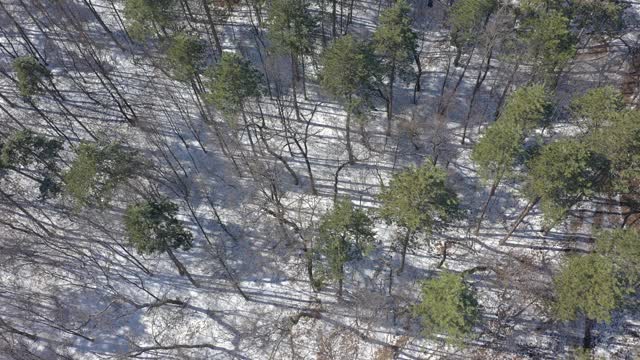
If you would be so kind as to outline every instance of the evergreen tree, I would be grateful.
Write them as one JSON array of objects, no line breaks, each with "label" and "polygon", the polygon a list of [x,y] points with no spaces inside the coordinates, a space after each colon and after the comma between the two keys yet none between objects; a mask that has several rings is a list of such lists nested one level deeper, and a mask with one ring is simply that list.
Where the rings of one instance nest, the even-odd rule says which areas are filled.
[{"label": "evergreen tree", "polygon": [[133,152],[126,149],[119,143],[82,143],[76,150],[76,156],[69,169],[64,175],[65,189],[78,207],[93,205],[101,207],[108,206],[113,194],[119,186],[123,184],[129,179],[140,173],[143,162]]},{"label": "evergreen tree", "polygon": [[370,49],[366,44],[357,40],[349,34],[337,39],[325,52],[321,60],[322,70],[319,77],[321,85],[325,90],[342,102],[347,113],[346,122],[346,137],[349,160],[352,164],[355,160],[351,145],[350,126],[352,114],[365,102],[366,93],[370,86],[370,82],[375,65]]},{"label": "evergreen tree", "polygon": [[295,84],[299,79],[299,71],[298,67],[302,56],[306,55],[311,53],[313,46],[313,33],[316,26],[316,20],[312,15],[307,3],[302,0],[273,0],[271,4],[271,8],[268,21],[269,37],[273,42],[277,50],[290,54],[292,64],[294,92],[296,91]]},{"label": "evergreen tree", "polygon": [[578,315],[582,315],[586,318],[584,342],[584,348],[591,348],[591,330],[593,321],[610,321],[611,313],[618,305],[624,290],[616,276],[612,262],[605,257],[598,254],[590,254],[588,255],[571,257],[554,279],[556,298],[553,308],[556,318],[563,321],[577,320]]},{"label": "evergreen tree", "polygon": [[451,43],[457,48],[457,53],[454,62],[454,66],[458,67],[463,50],[472,44],[476,43],[490,16],[496,9],[498,4],[496,0],[460,0],[455,2],[451,9],[450,17],[451,31],[450,35]]},{"label": "evergreen tree", "polygon": [[185,228],[176,217],[178,210],[178,206],[174,203],[165,199],[161,200],[150,200],[129,205],[124,216],[125,227],[130,244],[140,253],[147,254],[166,252],[169,256],[176,266],[181,276],[187,276],[192,283],[197,286],[196,282],[192,278],[185,267],[176,257],[172,250],[180,248],[186,251],[192,247],[193,234]]},{"label": "evergreen tree", "polygon": [[37,59],[31,56],[24,56],[13,59],[13,67],[16,72],[18,88],[20,95],[26,98],[29,98],[40,93],[45,90],[44,84],[45,80],[49,80],[52,76],[50,71],[43,65],[38,62]]},{"label": "evergreen tree", "polygon": [[344,274],[344,267],[346,263],[359,257],[368,250],[374,240],[375,234],[372,228],[372,221],[364,211],[354,207],[349,199],[341,199],[336,202],[333,208],[324,215],[320,221],[318,243],[318,251],[323,256],[327,263],[327,272],[330,279],[338,281],[338,296],[341,297],[342,293]]},{"label": "evergreen tree", "polygon": [[379,25],[376,29],[373,35],[373,41],[375,52],[382,60],[387,78],[388,85],[388,89],[385,95],[387,104],[387,122],[386,136],[390,135],[392,115],[393,115],[393,90],[396,78],[399,73],[404,73],[413,72],[411,65],[417,46],[417,35],[411,28],[412,21],[410,16],[411,8],[405,0],[398,0],[393,6],[383,11],[379,20]]},{"label": "evergreen tree", "polygon": [[422,319],[423,333],[427,338],[437,335],[446,335],[448,340],[453,343],[459,343],[471,334],[474,326],[479,317],[479,306],[473,289],[465,283],[463,276],[445,271],[437,278],[423,281],[421,285],[421,301],[413,309],[414,314]]},{"label": "evergreen tree", "polygon": [[549,82],[554,85],[557,82],[559,73],[573,57],[576,51],[575,45],[576,41],[575,36],[571,33],[570,24],[570,19],[565,16],[560,12],[555,10],[548,11],[544,10],[535,13],[528,17],[524,18],[518,33],[520,39],[523,43],[533,61],[534,66],[532,73],[537,78]]},{"label": "evergreen tree", "polygon": [[199,74],[204,64],[205,48],[204,44],[201,40],[194,36],[189,35],[185,33],[178,33],[171,38],[169,49],[167,49],[167,57],[172,73],[176,80],[183,82],[190,82]]},{"label": "evergreen tree", "polygon": [[497,121],[502,121],[511,122],[523,129],[525,135],[535,128],[546,125],[552,109],[551,104],[550,95],[543,85],[536,84],[527,86],[520,87],[510,95],[506,103],[500,113]]},{"label": "evergreen tree", "polygon": [[640,231],[633,228],[625,228],[623,229],[614,229],[597,231],[595,234],[596,242],[596,253],[600,254],[609,258],[612,262],[616,273],[621,282],[630,293],[640,285]]},{"label": "evergreen tree", "polygon": [[548,230],[565,218],[567,211],[578,202],[595,194],[605,188],[609,169],[609,162],[603,156],[590,150],[586,143],[573,139],[561,139],[543,147],[538,154],[529,161],[527,179],[524,191],[530,202],[517,219],[508,235],[503,239],[502,244],[506,241],[524,218],[535,205],[539,203],[544,216],[546,230]]},{"label": "evergreen tree", "polygon": [[572,100],[571,107],[573,119],[578,120],[578,124],[588,132],[596,131],[602,127],[607,125],[611,117],[624,109],[624,100],[622,94],[616,89],[611,86],[589,89],[585,94]]},{"label": "evergreen tree", "polygon": [[585,141],[589,144],[590,149],[595,152],[603,155],[607,158],[611,165],[610,179],[612,187],[611,191],[625,194],[640,194],[640,111],[634,110],[622,110],[622,111],[611,113],[607,120],[603,122],[602,126],[588,136]]},{"label": "evergreen tree", "polygon": [[41,200],[54,197],[60,192],[60,186],[56,178],[59,170],[57,162],[60,160],[59,153],[62,149],[62,142],[55,139],[50,139],[29,130],[22,130],[12,134],[4,141],[0,145],[0,171],[5,170],[12,170],[38,183]]},{"label": "evergreen tree", "polygon": [[510,176],[516,164],[518,159],[523,152],[524,133],[522,128],[513,121],[500,121],[500,120],[490,125],[479,141],[477,142],[472,151],[471,158],[476,163],[480,179],[484,182],[490,184],[490,188],[488,196],[481,211],[475,233],[478,234],[485,214],[489,204],[496,190],[503,179]]},{"label": "evergreen tree", "polygon": [[173,16],[171,12],[175,4],[175,0],[125,0],[124,15],[128,23],[128,33],[134,40],[142,41],[154,34],[161,34],[166,37],[168,36],[167,29],[173,20]]},{"label": "evergreen tree", "polygon": [[249,61],[234,53],[223,53],[221,60],[215,67],[209,69],[206,74],[208,81],[205,83],[209,91],[205,98],[208,103],[213,105],[229,119],[233,119],[244,111],[245,104],[251,99],[258,98],[261,96],[261,92],[262,78],[260,73],[253,67]]},{"label": "evergreen tree", "polygon": [[428,162],[418,168],[412,167],[400,173],[395,174],[387,187],[383,188],[379,198],[382,204],[379,210],[380,216],[388,223],[394,224],[402,229],[405,234],[399,241],[401,248],[401,260],[400,273],[404,267],[407,248],[416,242],[416,236],[429,236],[435,231],[443,230],[460,217],[459,201],[455,192],[446,185],[446,173],[435,165]]}]

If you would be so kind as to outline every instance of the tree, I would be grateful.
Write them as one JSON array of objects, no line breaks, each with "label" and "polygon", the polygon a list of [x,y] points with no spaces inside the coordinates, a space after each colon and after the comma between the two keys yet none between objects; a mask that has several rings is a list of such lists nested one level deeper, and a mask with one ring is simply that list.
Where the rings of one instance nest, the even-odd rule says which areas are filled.
[{"label": "tree", "polygon": [[482,208],[476,229],[477,236],[489,204],[498,186],[505,177],[510,176],[513,169],[524,152],[524,141],[531,131],[537,127],[546,123],[551,109],[549,95],[542,85],[530,85],[518,89],[510,95],[496,122],[490,125],[486,132],[474,147],[470,158],[478,165],[478,172],[480,179],[491,184],[488,197]]},{"label": "tree", "polygon": [[193,235],[190,231],[186,230],[176,217],[178,210],[178,205],[165,199],[133,203],[127,207],[124,219],[126,231],[130,243],[140,254],[149,254],[166,252],[177,268],[181,276],[186,276],[194,286],[198,286],[185,267],[176,257],[172,250],[176,249],[189,250],[192,246]]},{"label": "tree", "polygon": [[314,30],[316,26],[316,21],[308,8],[308,4],[301,0],[273,0],[271,6],[268,22],[269,36],[278,50],[289,53],[291,59],[293,75],[294,93],[296,89],[295,84],[299,78],[299,73],[298,69],[300,57],[310,53],[313,47],[312,36]]},{"label": "tree", "polygon": [[471,334],[473,328],[479,317],[479,306],[473,289],[465,283],[463,276],[446,271],[440,274],[438,278],[425,280],[421,284],[421,302],[413,307],[413,313],[421,319],[424,336],[429,337],[441,334],[447,336],[447,340],[453,343],[458,343]]},{"label": "tree", "polygon": [[474,234],[478,235],[483,219],[489,204],[496,190],[503,179],[511,174],[519,158],[523,151],[524,133],[521,127],[516,124],[512,121],[500,121],[500,120],[490,125],[480,140],[477,142],[472,151],[471,158],[477,164],[479,178],[484,182],[490,183],[490,188],[488,196],[482,208],[476,229]]},{"label": "tree", "polygon": [[38,62],[37,59],[31,56],[21,56],[23,57],[18,57],[13,60],[13,67],[16,72],[18,89],[21,96],[29,98],[38,94],[44,91],[44,81],[51,79],[52,76],[50,71],[43,65]]},{"label": "tree", "polygon": [[578,140],[568,138],[559,140],[543,147],[538,154],[529,161],[527,179],[524,191],[529,200],[528,204],[515,222],[511,230],[501,243],[505,242],[532,208],[539,203],[544,216],[545,226],[547,230],[551,228],[565,217],[568,210],[578,202],[600,191],[606,182],[609,169],[608,161],[598,154],[590,150],[587,144]]},{"label": "tree", "polygon": [[346,136],[347,148],[350,164],[355,161],[351,145],[350,126],[352,113],[366,101],[365,96],[370,85],[370,81],[375,65],[369,47],[364,43],[355,39],[349,34],[336,40],[325,52],[321,60],[322,68],[319,78],[321,86],[328,92],[342,102],[347,113],[346,122]]},{"label": "tree", "polygon": [[59,170],[57,163],[60,159],[59,154],[63,147],[62,142],[56,139],[51,139],[28,130],[21,130],[10,135],[4,142],[0,144],[0,170],[6,169],[14,171],[38,183],[41,200],[54,197],[60,192],[60,187],[59,182],[55,180]]},{"label": "tree", "polygon": [[205,99],[209,104],[213,104],[220,111],[230,120],[243,112],[247,101],[261,97],[261,92],[262,78],[260,73],[254,68],[249,61],[234,53],[223,53],[221,60],[215,67],[209,69],[206,74],[208,80],[206,84],[209,91]]},{"label": "tree", "polygon": [[573,99],[571,105],[571,110],[573,118],[578,121],[578,125],[584,128],[588,132],[596,131],[602,127],[607,125],[612,116],[624,109],[624,99],[620,91],[611,86],[606,86],[597,88],[590,89],[583,95]]},{"label": "tree", "polygon": [[458,197],[455,192],[446,185],[446,172],[429,162],[427,162],[419,168],[412,167],[394,175],[388,186],[383,188],[379,198],[382,204],[379,210],[380,216],[388,223],[392,223],[404,230],[405,234],[399,241],[401,248],[401,265],[399,271],[401,272],[404,267],[407,248],[415,242],[415,235],[430,236],[433,232],[446,229],[451,223],[459,218],[460,214]]},{"label": "tree", "polygon": [[571,257],[554,278],[554,286],[556,297],[553,307],[555,316],[562,321],[576,320],[578,315],[583,315],[585,319],[585,334],[583,344],[584,348],[592,347],[591,334],[591,329],[594,321],[610,321],[611,313],[618,305],[623,292],[621,285],[615,274],[612,262],[604,256],[597,254],[588,255]]},{"label": "tree", "polygon": [[167,51],[167,58],[174,77],[179,81],[184,82],[191,82],[200,72],[204,63],[205,47],[202,41],[196,37],[181,32],[173,36],[170,41],[170,45]]},{"label": "tree", "polygon": [[119,143],[82,143],[76,150],[76,156],[69,169],[64,175],[65,189],[78,207],[93,205],[101,207],[108,206],[112,196],[118,187],[134,176],[140,173],[143,163],[134,152],[126,149]]},{"label": "tree", "polygon": [[393,110],[393,88],[398,72],[405,73],[414,71],[411,66],[417,46],[417,36],[411,28],[412,21],[410,15],[411,8],[405,0],[399,0],[391,7],[383,11],[379,20],[379,25],[376,29],[373,35],[373,41],[375,53],[382,59],[388,83],[388,87],[387,92],[384,96],[387,104],[387,122],[386,136],[390,135]]},{"label": "tree", "polygon": [[636,110],[622,110],[622,111],[611,113],[606,120],[597,130],[591,132],[585,139],[591,150],[605,156],[610,163],[611,167],[610,177],[611,183],[611,191],[626,194],[636,194],[640,193],[640,189],[638,180],[640,179],[640,112]]},{"label": "tree", "polygon": [[546,123],[552,110],[550,98],[551,96],[544,86],[539,84],[520,87],[511,94],[500,113],[497,121],[501,121],[512,122],[524,130],[525,137],[532,130],[538,127],[546,125]]},{"label": "tree", "polygon": [[168,37],[167,28],[173,21],[171,11],[175,4],[175,0],[125,0],[124,15],[128,22],[128,33],[134,40],[142,41],[154,34],[161,34]]},{"label": "tree", "polygon": [[372,222],[365,211],[353,207],[350,199],[340,199],[334,205],[320,220],[318,243],[318,251],[325,259],[327,263],[327,272],[330,279],[338,281],[338,296],[341,297],[342,293],[344,274],[344,267],[346,263],[359,257],[368,250],[374,240],[375,234],[372,228]]},{"label": "tree", "polygon": [[452,5],[450,16],[451,31],[450,35],[451,43],[456,47],[457,53],[454,62],[454,66],[459,66],[459,62],[463,50],[470,45],[475,43],[480,35],[490,16],[496,9],[498,4],[496,0],[459,0]]},{"label": "tree", "polygon": [[622,284],[628,289],[635,289],[640,283],[640,233],[637,229],[631,228],[620,229],[600,230],[595,233],[596,243],[596,252],[612,260],[614,269]]},{"label": "tree", "polygon": [[545,11],[536,12],[524,19],[518,33],[520,39],[524,44],[533,62],[533,67],[532,74],[539,79],[549,82],[553,85],[557,82],[560,72],[568,62],[575,54],[576,49],[575,46],[576,39],[571,32],[570,25],[570,20],[557,10]]}]

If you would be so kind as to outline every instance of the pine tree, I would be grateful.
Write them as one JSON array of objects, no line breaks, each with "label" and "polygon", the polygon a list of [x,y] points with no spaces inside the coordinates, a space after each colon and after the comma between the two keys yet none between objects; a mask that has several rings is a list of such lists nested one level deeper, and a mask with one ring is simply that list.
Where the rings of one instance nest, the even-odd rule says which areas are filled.
[{"label": "pine tree", "polygon": [[416,236],[429,236],[435,231],[440,231],[445,229],[454,221],[460,218],[459,201],[455,192],[446,185],[446,172],[429,162],[427,162],[419,168],[412,167],[394,175],[388,186],[384,187],[379,197],[382,204],[378,213],[386,222],[394,224],[403,230],[405,234],[399,241],[401,249],[401,265],[399,271],[403,270],[405,262],[406,252],[410,245],[416,245]]},{"label": "pine tree", "polygon": [[476,43],[490,16],[496,9],[498,4],[496,0],[460,0],[455,2],[451,9],[450,17],[451,31],[450,35],[451,43],[457,48],[457,53],[454,62],[454,66],[458,67],[463,50],[472,44]]},{"label": "pine tree", "polygon": [[215,67],[211,68],[205,73],[208,80],[205,84],[209,91],[205,99],[209,104],[213,104],[230,122],[235,122],[235,117],[243,112],[247,102],[252,99],[259,98],[261,95],[262,75],[253,67],[249,61],[244,59],[239,55],[232,53],[224,53],[220,61]]},{"label": "pine tree", "polygon": [[640,231],[634,228],[625,228],[621,229],[616,229],[602,230],[595,232],[596,244],[596,253],[603,255],[610,259],[614,265],[614,270],[624,286],[627,292],[634,292],[630,289],[636,289],[640,284]]},{"label": "pine tree", "polygon": [[176,217],[178,206],[169,200],[161,199],[135,203],[128,206],[124,217],[125,227],[130,244],[140,253],[149,254],[166,252],[177,268],[181,276],[187,276],[193,285],[198,286],[185,267],[176,257],[172,250],[180,248],[185,251],[191,249],[193,237],[192,233],[185,228]]},{"label": "pine tree", "polygon": [[38,183],[41,200],[55,197],[60,191],[60,185],[57,178],[59,170],[58,163],[60,159],[59,154],[63,147],[62,142],[56,139],[51,139],[28,130],[22,130],[11,134],[4,142],[0,143],[0,173],[3,170],[12,170]]},{"label": "pine tree", "polygon": [[550,94],[543,85],[535,84],[521,87],[514,91],[509,97],[506,103],[500,113],[497,121],[502,121],[511,122],[522,128],[526,135],[533,129],[546,125],[552,109],[551,105]]},{"label": "pine tree", "polygon": [[577,97],[572,100],[571,106],[572,116],[586,132],[596,131],[604,126],[607,126],[610,119],[617,113],[623,110],[625,106],[622,94],[616,89],[611,86],[589,89],[584,95]]},{"label": "pine tree", "polygon": [[274,0],[271,4],[268,21],[269,37],[273,42],[276,50],[289,54],[291,58],[294,92],[296,91],[295,85],[299,78],[299,66],[301,58],[305,55],[310,54],[313,48],[313,33],[316,26],[316,20],[311,13],[307,3],[302,0]]},{"label": "pine tree", "polygon": [[336,40],[325,52],[321,60],[322,70],[319,76],[321,86],[328,92],[342,103],[347,113],[346,120],[346,137],[348,156],[351,163],[355,161],[351,144],[350,126],[352,114],[366,102],[367,91],[370,87],[372,74],[376,66],[369,48],[366,44],[356,39],[349,34]]},{"label": "pine tree", "polygon": [[591,337],[591,329],[594,321],[610,321],[612,311],[618,307],[623,291],[621,284],[616,276],[612,262],[604,256],[597,254],[571,257],[554,279],[554,285],[556,297],[553,307],[556,318],[562,321],[569,321],[576,320],[579,314],[585,317],[585,334],[583,344],[585,348],[590,348],[592,344]]},{"label": "pine tree", "polygon": [[168,36],[167,28],[171,25],[173,18],[171,11],[175,5],[175,0],[125,0],[124,15],[128,23],[128,32],[131,37],[138,41],[143,41],[153,35],[159,35]]},{"label": "pine tree", "polygon": [[479,306],[473,289],[465,283],[462,275],[447,272],[443,272],[436,278],[423,281],[421,285],[421,302],[413,307],[413,313],[421,319],[424,335],[429,338],[438,335],[445,335],[450,343],[459,343],[471,334],[474,326],[479,318]]},{"label": "pine tree", "polygon": [[115,191],[128,180],[140,173],[144,165],[142,160],[133,152],[126,149],[119,143],[82,143],[76,150],[76,156],[68,170],[64,175],[65,191],[78,207],[94,205],[100,207],[108,206]]},{"label": "pine tree", "polygon": [[330,279],[338,281],[338,296],[341,297],[342,293],[344,274],[344,267],[346,263],[358,258],[367,251],[374,241],[375,233],[372,228],[372,221],[368,216],[365,211],[353,207],[350,199],[340,199],[335,203],[334,207],[323,216],[320,221],[318,241],[318,251],[324,258],[327,264],[327,274]]},{"label": "pine tree", "polygon": [[523,152],[524,132],[522,128],[512,121],[497,121],[490,125],[479,141],[475,145],[472,152],[471,157],[478,167],[478,175],[483,182],[491,184],[488,196],[482,208],[475,232],[477,236],[489,204],[502,180],[510,176],[514,169],[520,156]]},{"label": "pine tree", "polygon": [[375,52],[382,59],[388,83],[388,89],[385,94],[387,105],[387,123],[386,136],[390,135],[393,112],[393,100],[394,96],[393,89],[398,73],[408,73],[413,72],[411,65],[417,46],[417,35],[411,28],[412,21],[410,15],[411,8],[405,0],[398,0],[393,6],[387,9],[380,14],[379,24],[373,35],[373,41]]},{"label": "pine tree", "polygon": [[518,32],[518,36],[523,43],[533,61],[534,66],[532,73],[536,78],[546,81],[555,87],[560,72],[573,57],[576,51],[575,43],[577,38],[571,33],[570,20],[560,12],[555,10],[548,11],[544,10],[535,13],[528,17],[524,18]]},{"label": "pine tree", "polygon": [[171,38],[169,47],[167,50],[167,58],[173,75],[176,80],[187,83],[193,80],[201,71],[204,64],[205,46],[203,42],[196,37],[181,32],[176,34]]},{"label": "pine tree", "polygon": [[26,98],[29,98],[40,93],[45,90],[44,83],[46,80],[50,80],[52,76],[50,71],[43,65],[38,62],[37,59],[31,56],[24,56],[13,59],[13,67],[16,72],[18,88],[20,95]]}]

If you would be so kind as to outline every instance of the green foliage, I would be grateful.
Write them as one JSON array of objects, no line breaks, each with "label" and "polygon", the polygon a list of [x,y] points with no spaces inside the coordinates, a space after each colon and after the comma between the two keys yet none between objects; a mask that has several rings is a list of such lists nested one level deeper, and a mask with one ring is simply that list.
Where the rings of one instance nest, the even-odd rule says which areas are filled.
[{"label": "green foliage", "polygon": [[132,152],[125,149],[122,145],[117,143],[105,144],[82,143],[76,150],[76,157],[72,163],[70,169],[64,174],[65,190],[79,207],[91,205],[107,206],[117,187],[140,172],[142,161]]},{"label": "green foliage", "polygon": [[372,221],[362,209],[354,208],[349,199],[341,199],[336,202],[333,208],[324,215],[321,219],[319,228],[318,247],[319,253],[324,256],[328,265],[328,275],[334,280],[339,280],[343,279],[344,273],[344,265],[348,262],[359,257],[363,253],[367,251],[374,241],[375,233],[372,228]]},{"label": "green foliage", "polygon": [[209,91],[206,97],[207,103],[215,105],[215,107],[228,117],[232,117],[239,114],[243,109],[247,101],[252,98],[257,98],[261,96],[261,92],[262,78],[260,73],[252,66],[250,62],[238,55],[233,53],[224,53],[220,61],[215,67],[208,70],[206,74],[208,79],[206,85]]},{"label": "green foliage", "polygon": [[519,33],[520,38],[524,43],[531,57],[533,58],[538,71],[542,71],[545,76],[554,76],[557,71],[561,70],[564,66],[574,55],[576,50],[575,45],[576,40],[571,32],[569,19],[561,13],[557,11],[549,11],[536,14],[523,20]]},{"label": "green foliage", "polygon": [[178,33],[171,39],[169,48],[167,50],[167,58],[171,68],[173,75],[178,81],[189,82],[199,73],[203,66],[205,53],[205,45],[201,40],[194,36],[189,35],[185,33]]},{"label": "green foliage", "polygon": [[45,66],[41,64],[33,56],[22,56],[14,59],[12,64],[17,76],[18,89],[22,97],[30,97],[36,95],[44,90],[43,83],[45,79],[50,79],[52,75],[50,71]]},{"label": "green foliage", "polygon": [[383,188],[379,198],[382,203],[378,213],[387,223],[392,223],[413,233],[418,232],[430,234],[434,231],[443,230],[453,221],[459,218],[459,201],[455,192],[446,185],[447,176],[445,171],[428,162],[418,168],[412,167],[400,173],[395,174],[387,187]]},{"label": "green foliage", "polygon": [[481,33],[485,23],[490,15],[494,12],[498,4],[496,0],[457,0],[451,8],[450,18],[451,30],[451,41],[453,45],[459,48],[464,47],[476,40]]},{"label": "green foliage", "polygon": [[135,247],[137,251],[143,254],[150,254],[180,248],[184,250],[189,250],[192,246],[193,234],[185,229],[176,216],[178,210],[178,206],[169,200],[164,199],[158,201],[152,200],[133,204],[128,206],[124,218],[126,231],[131,245]]},{"label": "green foliage", "polygon": [[41,135],[39,135],[29,130],[22,130],[14,133],[3,142],[0,152],[0,167],[25,167],[38,162],[42,163],[52,170],[56,170],[53,161],[58,158],[59,151],[62,150],[62,142],[55,139],[49,139]]},{"label": "green foliage", "polygon": [[544,214],[545,220],[548,224],[552,224],[564,218],[568,209],[582,199],[595,193],[603,186],[602,182],[608,171],[608,162],[597,154],[593,153],[585,143],[571,139],[562,139],[543,147],[538,155],[532,159],[529,165],[528,181],[526,190],[530,198],[540,197],[541,208]]},{"label": "green foliage", "polygon": [[421,289],[421,302],[415,306],[413,310],[415,315],[421,317],[423,328],[423,334],[427,337],[443,334],[447,336],[447,340],[453,343],[460,342],[470,335],[479,317],[479,307],[473,290],[465,282],[461,275],[448,272],[444,272],[437,278],[423,281]]},{"label": "green foliage", "polygon": [[520,127],[512,121],[496,121],[490,125],[482,137],[476,144],[473,149],[471,156],[472,160],[478,165],[478,175],[485,181],[499,181],[510,173],[523,149],[524,134],[521,127]]},{"label": "green foliage", "polygon": [[321,58],[322,70],[319,77],[321,86],[332,95],[344,101],[359,93],[363,93],[370,81],[375,65],[369,47],[364,43],[357,40],[351,35],[347,35],[337,39],[326,51]]},{"label": "green foliage", "polygon": [[615,275],[613,264],[609,259],[598,254],[591,254],[571,257],[554,279],[556,298],[553,308],[556,317],[563,321],[575,320],[580,313],[590,319],[598,321],[609,321],[611,313],[618,305],[622,292],[621,284]]},{"label": "green foliage", "polygon": [[48,139],[29,130],[23,130],[14,133],[5,140],[0,146],[0,170],[5,169],[11,169],[22,172],[25,169],[38,175],[35,179],[39,184],[40,199],[44,199],[55,197],[60,191],[60,185],[53,179],[58,170],[57,162],[59,159],[59,153],[62,149],[62,142],[55,139]]},{"label": "green foliage", "polygon": [[312,51],[312,34],[316,26],[316,20],[312,15],[306,2],[302,0],[272,0],[268,21],[269,37],[274,43],[277,49],[297,56],[308,54]]},{"label": "green foliage", "polygon": [[172,17],[171,10],[175,4],[175,0],[125,0],[124,15],[128,23],[127,29],[130,36],[135,40],[142,41],[154,34],[164,30],[172,21]]},{"label": "green foliage", "polygon": [[596,240],[596,252],[610,259],[614,265],[615,270],[621,279],[623,284],[630,290],[635,289],[640,283],[640,232],[632,228],[626,228],[622,229],[615,229],[600,231],[595,234]]},{"label": "green foliage", "polygon": [[611,171],[612,191],[639,193],[640,175],[640,112],[636,110],[624,110],[611,114],[601,127],[590,133],[586,140],[593,151],[604,155],[611,162]]},{"label": "green foliage", "polygon": [[411,28],[412,20],[410,16],[411,6],[404,0],[398,0],[393,6],[383,11],[380,16],[379,20],[379,24],[373,35],[373,41],[375,53],[380,56],[387,64],[387,66],[403,69],[408,69],[413,59],[413,55],[417,47],[417,35]]},{"label": "green foliage", "polygon": [[551,104],[550,95],[545,89],[543,85],[524,86],[519,88],[510,95],[505,105],[500,114],[498,121],[504,121],[511,122],[522,128],[525,132],[545,124],[551,111]]},{"label": "green foliage", "polygon": [[611,86],[595,88],[589,90],[583,95],[574,99],[571,104],[572,115],[581,120],[580,125],[584,126],[589,131],[594,130],[606,125],[609,120],[614,114],[623,110],[625,106],[623,97],[620,91]]},{"label": "green foliage", "polygon": [[623,11],[630,5],[614,0],[575,0],[568,9],[573,22],[579,29],[583,29],[589,32],[601,35],[612,35],[620,31],[624,28]]}]

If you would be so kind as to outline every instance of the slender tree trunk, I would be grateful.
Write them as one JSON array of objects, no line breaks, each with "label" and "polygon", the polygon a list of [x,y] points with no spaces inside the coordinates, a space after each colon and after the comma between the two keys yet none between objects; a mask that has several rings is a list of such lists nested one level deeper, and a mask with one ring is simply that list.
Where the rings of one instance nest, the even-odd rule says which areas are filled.
[{"label": "slender tree trunk", "polygon": [[219,56],[221,56],[223,51],[222,48],[220,39],[217,31],[215,27],[215,25],[209,4],[208,5],[208,0],[202,0],[202,3],[209,23],[209,27],[211,30],[214,41],[215,47]]},{"label": "slender tree trunk", "polygon": [[475,236],[478,236],[486,211],[491,200],[494,195],[497,188],[501,180],[498,176],[494,181],[490,189],[490,191],[486,200],[482,208],[481,213],[479,217],[477,226],[475,230]]},{"label": "slender tree trunk", "polygon": [[523,220],[529,213],[534,206],[539,202],[540,198],[541,197],[537,197],[528,203],[528,204],[522,212],[514,223],[511,229],[505,237],[500,241],[500,245],[504,245]]},{"label": "slender tree trunk", "polygon": [[391,133],[391,127],[393,112],[393,91],[395,79],[396,71],[396,65],[395,60],[393,60],[391,69],[390,73],[389,86],[389,94],[387,104],[387,125],[385,135],[388,139]]},{"label": "slender tree trunk", "polygon": [[594,320],[590,319],[587,317],[585,317],[584,333],[583,342],[583,347],[586,351],[593,348],[593,343],[592,330],[594,326],[595,322]]},{"label": "slender tree trunk", "polygon": [[191,283],[196,287],[199,287],[199,284],[193,279],[191,275],[186,268],[177,258],[173,252],[170,247],[167,247],[166,252],[177,268],[180,275],[181,276],[186,276]]},{"label": "slender tree trunk", "polygon": [[[351,164],[355,163],[355,158],[353,154],[353,152],[350,133],[351,110],[349,107],[347,110],[346,122],[345,126],[346,136],[346,145],[348,153],[349,163]],[[349,103],[351,103],[351,97],[349,97]]]},{"label": "slender tree trunk", "polygon": [[411,230],[407,230],[407,232],[405,236],[405,238],[402,242],[401,257],[401,264],[398,273],[402,273],[404,269],[406,255],[411,236],[412,236],[412,232]]}]

